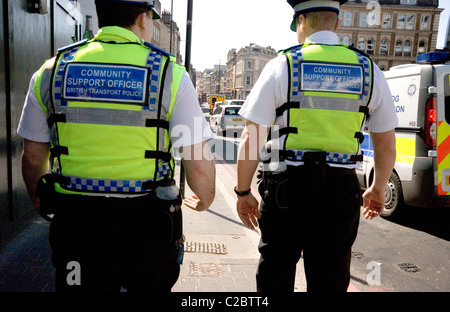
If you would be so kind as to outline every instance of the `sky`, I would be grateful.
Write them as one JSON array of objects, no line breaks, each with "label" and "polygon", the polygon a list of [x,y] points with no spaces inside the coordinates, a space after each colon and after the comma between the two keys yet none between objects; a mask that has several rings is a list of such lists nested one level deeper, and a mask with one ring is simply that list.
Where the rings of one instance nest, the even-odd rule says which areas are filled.
[{"label": "sky", "polygon": [[[228,51],[234,48],[238,50],[253,43],[265,47],[271,46],[277,51],[298,44],[295,33],[289,30],[289,26],[292,20],[293,11],[287,2],[283,2],[270,0],[193,0],[191,54],[191,63],[195,69],[201,71],[219,64],[226,65]],[[180,30],[181,40],[181,52],[185,61],[185,51],[187,8],[187,0],[173,0],[173,19],[177,24]],[[171,10],[171,0],[160,0],[162,9]]]},{"label": "sky", "polygon": [[[253,43],[265,47],[271,46],[277,51],[298,44],[296,34],[289,29],[293,14],[291,6],[285,1],[263,0],[193,0],[191,51],[191,63],[194,68],[201,71],[219,64],[226,65],[228,51],[234,48],[238,50]],[[161,4],[161,9],[171,11],[171,2],[173,1],[173,19],[179,27],[181,38],[181,53],[185,61],[186,40],[187,0],[160,0]],[[439,0],[439,7],[446,8],[441,14],[437,48],[442,48],[444,44],[444,37],[450,15],[450,0]]]}]

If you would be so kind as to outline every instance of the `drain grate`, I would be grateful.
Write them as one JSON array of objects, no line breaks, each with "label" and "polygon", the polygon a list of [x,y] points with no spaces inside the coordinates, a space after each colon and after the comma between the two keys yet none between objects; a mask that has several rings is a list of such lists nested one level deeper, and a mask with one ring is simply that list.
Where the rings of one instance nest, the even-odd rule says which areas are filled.
[{"label": "drain grate", "polygon": [[227,254],[227,249],[225,245],[220,243],[215,243],[193,242],[186,242],[185,245],[185,252],[198,252],[202,253],[223,254]]},{"label": "drain grate", "polygon": [[193,262],[189,262],[189,271],[188,275],[194,277],[215,277],[222,276],[223,274],[223,270],[221,265],[219,264],[207,263],[202,263],[198,264]]},{"label": "drain grate", "polygon": [[397,265],[401,268],[400,269],[406,272],[415,273],[420,271],[420,269],[417,265],[409,263],[402,263]]}]

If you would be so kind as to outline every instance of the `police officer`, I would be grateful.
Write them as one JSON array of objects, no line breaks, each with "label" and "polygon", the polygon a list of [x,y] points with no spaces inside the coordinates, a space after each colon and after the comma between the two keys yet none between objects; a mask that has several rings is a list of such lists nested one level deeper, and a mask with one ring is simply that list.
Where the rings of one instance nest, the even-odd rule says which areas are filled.
[{"label": "police officer", "polygon": [[[395,148],[394,129],[398,122],[391,99],[389,89],[382,73],[365,53],[339,43],[336,33],[339,23],[338,15],[340,7],[345,1],[311,0],[288,0],[295,13],[290,29],[297,32],[299,45],[283,51],[266,66],[240,112],[248,121],[242,135],[238,154],[237,210],[242,222],[252,229],[259,224],[261,235],[259,250],[261,255],[257,275],[257,288],[261,291],[293,291],[296,265],[303,254],[308,291],[346,291],[349,286],[351,247],[357,235],[360,213],[360,188],[355,172],[355,165],[363,159],[359,146],[363,138],[361,130],[366,123],[370,132],[375,152],[375,169],[373,183],[364,194],[364,215],[370,219],[378,215],[384,204],[384,190],[395,161]],[[258,166],[260,156],[262,180],[258,188],[261,198],[260,208],[250,188],[252,178]],[[254,148],[262,152],[255,157]]]},{"label": "police officer", "polygon": [[[53,263],[56,269],[56,289],[66,291],[119,291],[122,287],[130,291],[170,291],[178,277],[183,254],[182,233],[181,197],[174,181],[175,164],[171,154],[172,146],[178,147],[186,169],[187,181],[195,195],[185,200],[187,206],[198,211],[206,210],[213,200],[215,179],[214,163],[204,146],[212,134],[199,107],[195,90],[184,68],[176,64],[173,56],[150,44],[153,30],[153,19],[159,18],[153,1],[129,1],[95,0],[100,29],[95,38],[62,48],[33,75],[17,133],[24,138],[23,175],[30,196],[37,212],[46,217],[53,215],[49,237]],[[194,123],[201,124],[204,131],[194,133]],[[193,153],[199,149],[204,153]]]}]

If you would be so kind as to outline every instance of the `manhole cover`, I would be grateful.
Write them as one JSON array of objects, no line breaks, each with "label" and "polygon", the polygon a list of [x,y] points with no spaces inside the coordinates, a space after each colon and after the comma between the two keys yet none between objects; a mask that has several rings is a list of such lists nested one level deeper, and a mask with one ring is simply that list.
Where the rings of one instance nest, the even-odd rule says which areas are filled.
[{"label": "manhole cover", "polygon": [[420,269],[417,265],[409,263],[402,263],[397,265],[405,272],[409,272],[413,273],[421,271],[420,270]]},{"label": "manhole cover", "polygon": [[215,243],[193,242],[186,242],[185,245],[185,252],[198,252],[202,253],[223,254],[227,254],[227,249],[225,245],[220,243]]},{"label": "manhole cover", "polygon": [[197,277],[215,277],[222,276],[223,274],[222,266],[220,264],[206,263],[202,263],[198,264],[193,262],[189,262],[189,271],[188,275],[190,276]]}]

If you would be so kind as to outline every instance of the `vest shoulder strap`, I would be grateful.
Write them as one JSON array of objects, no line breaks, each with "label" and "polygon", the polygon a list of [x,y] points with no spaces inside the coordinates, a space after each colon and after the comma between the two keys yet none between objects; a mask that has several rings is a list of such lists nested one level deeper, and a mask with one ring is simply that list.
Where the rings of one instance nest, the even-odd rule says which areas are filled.
[{"label": "vest shoulder strap", "polygon": [[299,44],[301,45],[296,45],[286,49],[278,51],[278,54],[285,54],[291,51],[295,50],[300,49],[302,48],[304,44]]},{"label": "vest shoulder strap", "polygon": [[87,43],[88,41],[88,39],[84,39],[84,40],[79,41],[69,45],[62,47],[57,50],[58,53],[61,53],[66,50],[73,49],[73,48],[81,46]]},{"label": "vest shoulder strap", "polygon": [[156,52],[158,52],[169,58],[173,57],[175,56],[166,51],[160,48],[155,46],[148,42],[145,41],[143,42],[145,46]]}]

